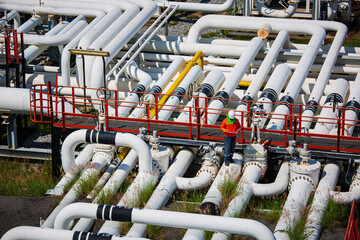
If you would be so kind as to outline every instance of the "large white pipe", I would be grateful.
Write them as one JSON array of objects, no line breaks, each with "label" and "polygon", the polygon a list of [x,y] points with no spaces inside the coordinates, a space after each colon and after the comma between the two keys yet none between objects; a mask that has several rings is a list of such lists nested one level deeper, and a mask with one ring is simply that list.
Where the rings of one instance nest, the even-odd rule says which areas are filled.
[{"label": "large white pipe", "polygon": [[114,156],[113,147],[109,145],[102,146],[103,149],[99,151],[95,150],[95,153],[92,159],[92,163],[82,174],[79,179],[72,187],[48,217],[42,225],[44,227],[53,228],[54,226],[55,219],[60,211],[65,207],[70,204],[76,201],[77,199],[83,192],[81,185],[83,181],[87,181],[91,177],[96,176],[102,169]]},{"label": "large white pipe", "polygon": [[[116,55],[123,47],[136,33],[153,15],[156,11],[157,7],[155,3],[151,1],[146,1],[144,7],[136,17],[132,19],[132,21],[122,29],[122,31],[118,33],[110,43],[103,49],[105,52],[109,52],[110,56],[105,58],[105,63],[103,63],[103,59],[99,57],[96,58],[94,62],[91,74],[91,87],[95,89],[107,86],[103,86],[104,64],[107,65],[111,59],[115,57]],[[92,91],[92,99],[97,99],[96,92]]]},{"label": "large white pipe", "polygon": [[192,67],[188,73],[173,93],[173,95],[177,95],[175,96],[171,96],[166,102],[158,114],[158,119],[161,120],[168,120],[171,115],[179,103],[186,94],[188,89],[190,85],[191,84],[199,78],[203,79],[204,77],[202,69],[200,66],[196,65],[197,66]]},{"label": "large white pipe", "polygon": [[66,26],[63,32],[59,35],[42,35],[24,34],[24,43],[26,44],[47,45],[62,45],[68,43],[73,37],[87,26],[87,23],[84,16],[81,15],[76,17],[73,21]]},{"label": "large white pipe", "polygon": [[349,84],[347,80],[341,78],[338,79],[332,84],[330,93],[327,97],[324,105],[320,113],[319,118],[316,124],[314,129],[314,133],[327,134],[333,129],[336,123],[336,119],[338,115],[338,110],[333,108],[341,104],[342,104],[348,90]]},{"label": "large white pipe", "polygon": [[[345,106],[346,109],[344,119],[345,117],[345,127],[344,125],[345,130],[344,135],[348,136],[352,136],[354,129],[356,124],[360,124],[356,121],[358,120],[360,105],[360,95],[358,94],[360,91],[360,71],[356,76],[356,78],[354,82],[354,84],[350,89],[350,95],[349,95],[347,104]],[[337,135],[338,133],[338,129],[337,125],[334,129],[329,132],[329,134],[333,135]]]},{"label": "large white pipe", "polygon": [[[250,41],[249,45],[239,59],[237,63],[234,67],[229,76],[222,85],[219,92],[214,96],[218,99],[212,101],[209,105],[209,107],[207,119],[209,124],[214,124],[220,115],[222,110],[225,106],[235,90],[239,82],[240,82],[251,63],[251,62],[256,56],[263,45],[263,40],[259,37],[255,37]],[[214,110],[219,108],[220,110]]]},{"label": "large white pipe", "polygon": [[178,10],[193,11],[214,12],[214,13],[228,11],[232,6],[233,8],[234,0],[227,0],[223,3],[219,4],[201,3],[189,2],[167,1],[161,0],[155,0],[155,1],[159,7],[167,7],[172,5],[174,6],[179,5]]},{"label": "large white pipe", "polygon": [[75,159],[72,168],[68,170],[58,183],[56,185],[53,190],[55,195],[63,195],[65,187],[73,181],[76,177],[82,170],[93,155],[93,146],[92,144],[88,144],[80,153]]},{"label": "large white pipe", "polygon": [[139,157],[139,172],[151,172],[152,168],[152,160],[151,156],[150,151],[146,143],[140,138],[132,134],[124,133],[110,132],[106,132],[91,130],[79,130],[70,134],[65,140],[62,146],[62,162],[64,170],[67,171],[70,169],[73,164],[73,158],[75,149],[78,144],[87,142],[88,143],[93,143],[112,144],[118,146],[127,146],[134,149],[137,153]]},{"label": "large white pipe", "polygon": [[326,209],[328,202],[330,198],[330,193],[336,186],[337,182],[340,172],[340,168],[338,164],[334,163],[329,163],[325,165],[323,170],[321,179],[315,193],[313,201],[309,212],[307,218],[304,231],[307,240],[316,240],[320,238],[321,230],[321,223],[325,214]]},{"label": "large white pipe", "polygon": [[[204,211],[213,215],[216,213],[221,206],[223,201],[221,192],[219,190],[219,186],[225,182],[231,180],[236,181],[240,177],[243,157],[244,156],[235,152],[233,158],[234,162],[227,166],[223,164],[218,173],[215,179],[203,200],[200,208]],[[184,235],[183,240],[200,239],[204,239],[204,231],[196,229],[188,229]]]},{"label": "large white pipe", "polygon": [[[172,194],[177,188],[175,179],[179,176],[183,176],[190,165],[197,151],[193,151],[189,149],[182,149],[176,156],[173,163],[163,177],[155,190],[146,204],[144,208],[155,209],[160,209],[166,205]],[[134,224],[128,232],[127,236],[132,237],[140,237],[145,236],[146,232],[146,225],[142,224]]]},{"label": "large white pipe", "polygon": [[65,230],[59,229],[43,228],[27,226],[21,226],[19,227],[15,227],[8,231],[2,236],[1,240],[50,240],[48,239],[55,240],[67,240],[80,239],[95,240],[99,239],[118,240],[145,240],[145,238],[135,238],[112,236],[102,234],[98,234],[90,232],[85,232]]},{"label": "large white pipe", "polygon": [[12,11],[8,13],[6,11],[6,16],[4,12],[4,16],[0,19],[0,25],[2,28],[6,25],[13,19],[14,19],[14,27],[16,30],[19,26],[20,24],[20,18],[19,14],[16,10],[12,10]]},{"label": "large white pipe", "polygon": [[360,167],[358,167],[355,177],[351,184],[348,192],[344,192],[330,191],[331,198],[336,202],[341,203],[351,204],[354,199],[358,202],[360,199]]},{"label": "large white pipe", "polygon": [[[314,116],[316,111],[316,107],[311,106],[317,106],[327,84],[338,57],[341,47],[345,39],[347,32],[347,28],[344,24],[337,22],[332,22],[316,21],[315,23],[323,27],[327,30],[332,30],[337,32],[333,40],[330,48],[324,61],[319,74],[316,80],[314,87],[311,92],[310,96],[306,104],[306,105],[310,105],[305,108],[302,114],[302,122],[305,122],[305,120],[311,121],[313,116]],[[310,128],[310,125],[304,125],[302,130],[305,131]]]},{"label": "large white pipe", "polygon": [[[25,60],[26,60],[26,64],[28,64],[34,60],[37,57],[50,46],[48,45],[31,45],[24,50]],[[68,23],[63,21],[64,22],[59,23],[48,32],[44,35],[46,36],[51,35],[56,35],[63,30]]]},{"label": "large white pipe", "polygon": [[191,228],[189,227],[205,230],[228,232],[239,234],[252,236],[258,239],[270,240],[274,239],[272,232],[264,225],[257,221],[249,219],[239,219],[228,217],[214,216],[177,212],[160,210],[146,209],[124,208],[116,206],[106,205],[98,205],[86,203],[75,203],[68,206],[62,210],[56,220],[56,224],[57,228],[65,228],[71,220],[80,216],[90,218],[95,218],[107,220],[123,221],[127,222],[140,223],[172,227]]},{"label": "large white pipe", "polygon": [[150,75],[139,68],[135,62],[133,62],[129,65],[128,66],[126,70],[125,70],[128,75],[132,77],[133,80],[136,80],[140,82],[137,85],[132,91],[124,100],[118,108],[118,116],[123,117],[127,117],[132,107],[136,105],[139,100],[139,99],[143,94],[149,87],[152,82],[152,79]]},{"label": "large white pipe", "polygon": [[272,9],[266,6],[264,1],[259,0],[255,0],[256,7],[258,10],[263,16],[281,18],[288,18],[292,16],[296,11],[297,8],[300,1],[299,0],[295,1],[289,1],[288,4],[289,4],[287,8],[283,10],[277,9]]},{"label": "large white pipe", "polygon": [[276,178],[274,182],[273,183],[265,184],[254,183],[252,184],[253,192],[255,196],[272,196],[280,194],[284,192],[287,188],[289,180],[289,162],[285,161],[281,164],[281,165]]},{"label": "large white pipe", "polygon": [[33,28],[38,25],[42,23],[41,22],[43,19],[43,17],[39,15],[31,15],[33,16],[29,19],[18,28],[17,27],[17,32],[27,33],[28,32]]},{"label": "large white pipe", "polygon": [[[181,57],[176,57],[169,66],[166,70],[161,76],[155,84],[149,91],[149,93],[144,96],[144,102],[149,103],[153,103],[155,100],[155,95],[153,94],[158,94],[162,92],[164,87],[169,83],[180,70],[182,68],[185,66],[185,62],[183,58]],[[133,118],[137,118],[141,116],[145,109],[143,104],[142,107],[138,105],[137,108],[132,111],[129,117]]]},{"label": "large white pipe", "polygon": [[282,211],[282,214],[276,226],[274,231],[274,235],[277,240],[289,240],[289,237],[286,231],[289,229],[293,229],[300,218],[302,208],[304,208],[313,189],[313,185],[308,181],[300,178],[293,182],[286,201]]},{"label": "large white pipe", "polygon": [[[196,107],[199,107],[201,112],[203,112],[203,108],[205,107],[206,99],[212,97],[219,87],[223,82],[225,78],[224,74],[220,71],[216,70],[209,72],[208,74],[202,83],[197,90],[199,99],[199,105]],[[189,112],[187,111],[190,107],[194,107],[196,104],[196,99],[192,98],[187,104],[185,108],[183,109],[186,111],[181,112],[180,115],[175,121],[180,122],[189,122]],[[195,122],[195,118],[193,115],[191,122]]]},{"label": "large white pipe", "polygon": [[[243,175],[240,180],[238,184],[238,194],[232,199],[223,215],[225,217],[230,217],[234,218],[238,217],[244,208],[245,208],[253,194],[252,184],[257,182],[261,176],[262,170],[257,163],[252,165],[253,162],[250,162],[244,165]],[[218,232],[213,235],[212,240],[220,240],[220,239],[224,240],[228,239],[228,234],[222,232]]]}]

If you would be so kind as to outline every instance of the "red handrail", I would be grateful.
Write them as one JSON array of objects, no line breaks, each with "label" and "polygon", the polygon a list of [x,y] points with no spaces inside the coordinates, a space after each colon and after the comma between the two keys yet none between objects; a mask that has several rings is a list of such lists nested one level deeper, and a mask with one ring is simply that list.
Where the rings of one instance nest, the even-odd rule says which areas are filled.
[{"label": "red handrail", "polygon": [[345,235],[344,240],[358,240],[360,239],[359,218],[359,214],[356,203],[355,199],[354,199],[351,206],[351,210],[347,227],[345,233]]}]

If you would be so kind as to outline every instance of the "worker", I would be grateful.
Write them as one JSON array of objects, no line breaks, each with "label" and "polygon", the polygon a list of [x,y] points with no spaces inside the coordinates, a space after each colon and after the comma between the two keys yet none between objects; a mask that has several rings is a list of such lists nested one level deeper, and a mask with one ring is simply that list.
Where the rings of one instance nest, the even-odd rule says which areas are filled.
[{"label": "worker", "polygon": [[239,121],[235,118],[235,114],[234,110],[230,110],[228,113],[227,118],[224,119],[221,125],[221,129],[224,133],[225,137],[224,138],[224,147],[225,145],[224,152],[224,162],[227,167],[229,163],[233,163],[233,159],[232,158],[235,151],[236,137],[236,136],[239,132],[241,128]]}]

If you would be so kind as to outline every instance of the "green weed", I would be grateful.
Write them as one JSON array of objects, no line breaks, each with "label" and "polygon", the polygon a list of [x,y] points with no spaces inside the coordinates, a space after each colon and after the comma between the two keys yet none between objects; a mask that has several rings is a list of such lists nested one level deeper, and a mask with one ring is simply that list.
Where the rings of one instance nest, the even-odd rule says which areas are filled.
[{"label": "green weed", "polygon": [[347,204],[341,203],[337,203],[334,201],[330,199],[327,205],[327,206],[324,218],[321,224],[323,229],[327,229],[332,232],[334,232],[336,227],[346,227],[350,213],[350,206]]},{"label": "green weed", "polygon": [[225,178],[224,181],[220,182],[218,186],[218,190],[219,190],[222,196],[222,200],[223,200],[221,209],[220,210],[221,213],[223,213],[229,204],[232,199],[238,194],[239,194],[239,189],[237,183],[237,181],[231,178]]},{"label": "green weed", "polygon": [[99,175],[94,173],[90,173],[86,178],[80,178],[76,184],[75,189],[76,194],[77,198],[85,197],[91,192],[98,181],[99,179]]},{"label": "green weed", "polygon": [[184,211],[188,213],[194,213],[198,211],[198,206],[200,205],[204,198],[207,192],[207,187],[206,189],[200,190],[194,191],[196,190],[191,190],[181,191],[179,195],[177,197],[175,201],[176,201],[176,205],[175,207],[177,211]]},{"label": "green weed", "polygon": [[9,196],[20,196],[37,197],[44,196],[45,192],[49,189],[53,188],[55,184],[52,178],[51,165],[51,161],[46,161],[43,163],[32,163],[27,160],[0,160],[0,195]]},{"label": "green weed", "polygon": [[165,227],[153,225],[147,225],[147,237],[151,239],[160,239],[157,236],[164,228]]}]

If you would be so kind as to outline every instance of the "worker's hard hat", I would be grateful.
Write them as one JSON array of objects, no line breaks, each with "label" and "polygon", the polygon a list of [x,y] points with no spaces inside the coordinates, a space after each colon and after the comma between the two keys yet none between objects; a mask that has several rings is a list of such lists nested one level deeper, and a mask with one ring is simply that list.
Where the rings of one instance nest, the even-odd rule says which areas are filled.
[{"label": "worker's hard hat", "polygon": [[228,113],[229,118],[231,119],[235,119],[235,114],[234,110],[230,110]]}]

